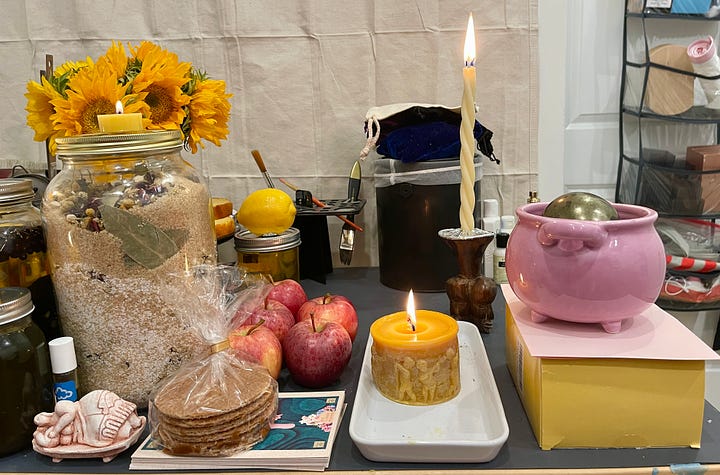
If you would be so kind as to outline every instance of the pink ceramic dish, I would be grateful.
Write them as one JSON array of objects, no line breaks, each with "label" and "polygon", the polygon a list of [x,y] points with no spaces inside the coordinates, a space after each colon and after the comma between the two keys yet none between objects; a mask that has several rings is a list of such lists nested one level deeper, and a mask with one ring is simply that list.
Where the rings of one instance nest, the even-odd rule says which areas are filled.
[{"label": "pink ceramic dish", "polygon": [[548,203],[532,203],[517,208],[518,223],[511,234],[506,251],[506,267],[509,284],[520,300],[530,307],[533,321],[543,321],[549,317],[562,320],[585,323],[600,323],[607,333],[615,333],[620,330],[622,321],[642,312],[654,303],[659,294],[665,276],[665,255],[662,242],[654,227],[658,215],[654,210],[636,205],[613,204],[621,219],[609,221],[589,221],[543,217],[543,212]]}]

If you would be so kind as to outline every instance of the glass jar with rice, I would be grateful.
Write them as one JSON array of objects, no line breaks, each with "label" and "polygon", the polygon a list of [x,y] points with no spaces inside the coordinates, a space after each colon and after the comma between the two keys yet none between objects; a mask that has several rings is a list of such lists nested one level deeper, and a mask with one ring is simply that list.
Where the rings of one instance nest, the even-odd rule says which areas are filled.
[{"label": "glass jar with rice", "polygon": [[167,131],[147,131],[125,134],[99,134],[57,138],[57,157],[63,164],[62,171],[51,180],[43,199],[43,223],[60,319],[64,332],[75,339],[78,363],[78,376],[82,390],[107,389],[143,407],[147,405],[148,395],[157,383],[193,355],[197,341],[164,300],[162,289],[171,274],[181,272],[193,265],[216,262],[216,245],[210,211],[210,196],[207,188],[193,167],[181,158],[182,139],[179,130]]}]

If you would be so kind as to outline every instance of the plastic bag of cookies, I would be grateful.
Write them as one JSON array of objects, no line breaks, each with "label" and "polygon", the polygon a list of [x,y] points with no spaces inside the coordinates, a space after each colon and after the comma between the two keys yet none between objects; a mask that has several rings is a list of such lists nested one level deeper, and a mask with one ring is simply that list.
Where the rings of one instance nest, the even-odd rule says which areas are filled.
[{"label": "plastic bag of cookies", "polygon": [[183,322],[206,342],[207,348],[201,356],[181,366],[178,371],[161,382],[151,395],[149,405],[149,422],[153,436],[170,455],[226,456],[251,447],[266,436],[276,415],[278,399],[277,382],[264,367],[244,360],[231,348],[227,337],[232,326],[236,324],[239,316],[247,315],[263,301],[270,285],[266,280],[248,275],[236,266],[208,266],[195,267],[176,277],[176,284],[166,290]]}]

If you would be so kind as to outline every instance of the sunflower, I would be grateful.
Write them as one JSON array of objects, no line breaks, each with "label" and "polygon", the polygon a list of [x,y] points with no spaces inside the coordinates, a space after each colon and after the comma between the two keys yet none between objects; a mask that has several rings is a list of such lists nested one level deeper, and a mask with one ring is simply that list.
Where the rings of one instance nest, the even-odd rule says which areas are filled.
[{"label": "sunflower", "polygon": [[94,68],[81,69],[68,83],[67,90],[67,98],[60,97],[52,100],[52,104],[55,108],[55,113],[52,117],[55,130],[65,130],[65,136],[100,132],[97,120],[97,114],[114,114],[116,101],[121,101],[127,113],[134,112],[143,112],[144,104],[136,95],[124,95],[128,86],[119,84],[113,70],[103,62],[99,62]]},{"label": "sunflower", "polygon": [[107,65],[115,74],[118,80],[121,84],[125,84],[127,82],[125,79],[126,71],[128,64],[128,59],[126,55],[125,50],[122,44],[113,41],[111,46],[103,57],[101,57],[99,61],[104,61]]},{"label": "sunflower", "polygon": [[233,95],[225,93],[225,81],[207,79],[204,74],[199,74],[197,78],[193,83],[188,110],[188,120],[183,125],[183,130],[192,153],[196,153],[199,145],[204,148],[201,138],[207,140],[220,147],[220,140],[226,138],[228,134],[228,123],[230,108],[228,100]]},{"label": "sunflower", "polygon": [[34,81],[28,81],[26,97],[28,102],[25,109],[28,113],[27,118],[27,124],[35,131],[34,140],[39,141],[43,141],[54,135],[51,117],[55,111],[51,101],[62,97],[45,77],[42,77],[40,85]]},{"label": "sunflower", "polygon": [[147,129],[181,129],[188,147],[196,154],[199,146],[204,148],[203,139],[220,146],[220,140],[227,138],[230,107],[224,81],[208,79],[206,75],[195,70],[190,63],[180,62],[176,55],[151,42],[145,41],[134,47],[128,44],[130,55],[126,56],[126,49],[121,43],[113,41],[106,53],[95,61],[88,57],[83,61],[68,61],[55,70],[53,74],[39,82],[31,81],[27,83],[27,123],[35,132],[34,139],[38,141],[50,140],[50,152],[55,152],[55,138],[59,137],[99,132],[97,114],[114,114],[117,100],[121,102],[126,113],[139,112],[143,115],[143,126]]},{"label": "sunflower", "polygon": [[139,67],[139,70],[132,80],[131,87],[134,94],[144,93],[144,100],[149,108],[149,123],[147,127],[151,129],[178,129],[182,123],[186,114],[184,108],[190,101],[190,97],[183,93],[182,86],[190,80],[189,74],[191,67],[190,63],[179,62],[177,56],[150,42],[142,42],[139,47],[132,49],[133,57],[130,61],[129,65],[131,69]]}]

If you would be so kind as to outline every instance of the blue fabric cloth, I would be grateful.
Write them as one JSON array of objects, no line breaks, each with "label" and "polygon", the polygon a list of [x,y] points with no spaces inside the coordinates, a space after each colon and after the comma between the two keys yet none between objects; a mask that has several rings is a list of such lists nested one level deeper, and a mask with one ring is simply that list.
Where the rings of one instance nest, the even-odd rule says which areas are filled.
[{"label": "blue fabric cloth", "polygon": [[[386,134],[378,143],[377,152],[381,155],[400,160],[405,163],[410,163],[420,161],[458,157],[460,153],[460,122],[452,123],[443,120],[398,127]],[[492,132],[486,129],[476,120],[474,128],[474,133],[478,150],[489,158],[495,160],[491,143]],[[383,126],[381,121],[381,131]]]}]

